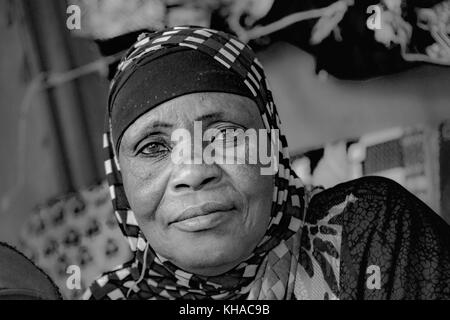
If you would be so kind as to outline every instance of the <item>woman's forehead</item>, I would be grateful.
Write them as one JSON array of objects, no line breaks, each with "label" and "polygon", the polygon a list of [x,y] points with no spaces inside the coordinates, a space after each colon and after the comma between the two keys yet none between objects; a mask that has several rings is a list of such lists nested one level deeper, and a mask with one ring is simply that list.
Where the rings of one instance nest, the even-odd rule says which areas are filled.
[{"label": "woman's forehead", "polygon": [[138,128],[156,125],[161,126],[164,124],[169,124],[173,126],[182,125],[185,123],[193,123],[193,121],[236,121],[248,123],[256,122],[259,123],[260,118],[259,109],[254,101],[246,97],[228,93],[212,92],[202,92],[189,94],[178,97],[161,104],[138,118],[132,127]]}]

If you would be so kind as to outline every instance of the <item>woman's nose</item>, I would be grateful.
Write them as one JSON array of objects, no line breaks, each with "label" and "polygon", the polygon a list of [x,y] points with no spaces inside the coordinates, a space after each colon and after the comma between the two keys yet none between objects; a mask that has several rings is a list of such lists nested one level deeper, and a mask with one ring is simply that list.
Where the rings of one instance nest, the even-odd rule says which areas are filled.
[{"label": "woman's nose", "polygon": [[171,190],[175,192],[192,191],[210,187],[214,185],[220,181],[222,176],[222,170],[217,165],[213,164],[181,164],[176,166],[172,175],[171,183]]}]

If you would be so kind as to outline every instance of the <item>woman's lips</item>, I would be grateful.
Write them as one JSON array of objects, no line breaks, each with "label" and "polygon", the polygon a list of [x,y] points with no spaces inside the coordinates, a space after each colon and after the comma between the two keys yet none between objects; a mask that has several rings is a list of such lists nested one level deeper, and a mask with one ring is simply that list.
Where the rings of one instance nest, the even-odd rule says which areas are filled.
[{"label": "woman's lips", "polygon": [[171,224],[182,231],[193,232],[211,229],[219,225],[226,220],[234,209],[234,205],[212,202],[206,203],[199,206],[195,206],[189,207],[182,212]]}]

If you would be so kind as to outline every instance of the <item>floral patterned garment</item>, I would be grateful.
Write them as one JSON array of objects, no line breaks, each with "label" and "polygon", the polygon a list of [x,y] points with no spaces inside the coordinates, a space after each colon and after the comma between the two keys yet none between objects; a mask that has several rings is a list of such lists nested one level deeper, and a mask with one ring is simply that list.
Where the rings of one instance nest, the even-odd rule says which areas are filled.
[{"label": "floral patterned garment", "polygon": [[[425,204],[397,183],[385,178],[377,177],[365,177],[335,186],[320,193],[311,200],[303,229],[301,245],[300,262],[307,276],[303,275],[311,287],[316,284],[312,279],[317,278],[316,272],[319,271],[333,293],[341,299],[450,299],[450,227]],[[323,241],[325,236],[336,234],[339,225],[342,229],[340,251],[333,242]],[[340,264],[338,281],[334,276],[332,264],[328,263],[329,257],[338,257]],[[308,297],[315,288],[309,287],[303,297]]]}]

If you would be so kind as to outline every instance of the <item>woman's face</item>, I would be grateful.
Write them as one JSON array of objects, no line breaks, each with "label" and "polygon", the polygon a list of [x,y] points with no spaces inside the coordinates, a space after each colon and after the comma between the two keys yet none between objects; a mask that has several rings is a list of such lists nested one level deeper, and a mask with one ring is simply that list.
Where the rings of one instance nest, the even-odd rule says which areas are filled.
[{"label": "woman's face", "polygon": [[[160,255],[186,271],[202,275],[216,275],[228,271],[248,257],[262,238],[269,223],[273,193],[273,176],[260,174],[261,164],[209,164],[190,161],[196,157],[201,159],[198,149],[192,146],[194,142],[194,121],[201,121],[203,133],[208,129],[217,129],[224,133],[226,129],[264,129],[257,105],[249,98],[227,93],[196,93],[182,96],[162,104],[138,118],[124,133],[119,147],[119,160],[126,194],[140,227],[153,249]],[[173,154],[188,140],[172,141],[171,136],[176,129],[183,129],[190,133],[192,150],[191,156],[183,161],[173,161]],[[238,142],[225,140],[225,148],[250,148]],[[209,143],[203,141],[203,149]],[[219,134],[216,139],[222,138]]]}]

